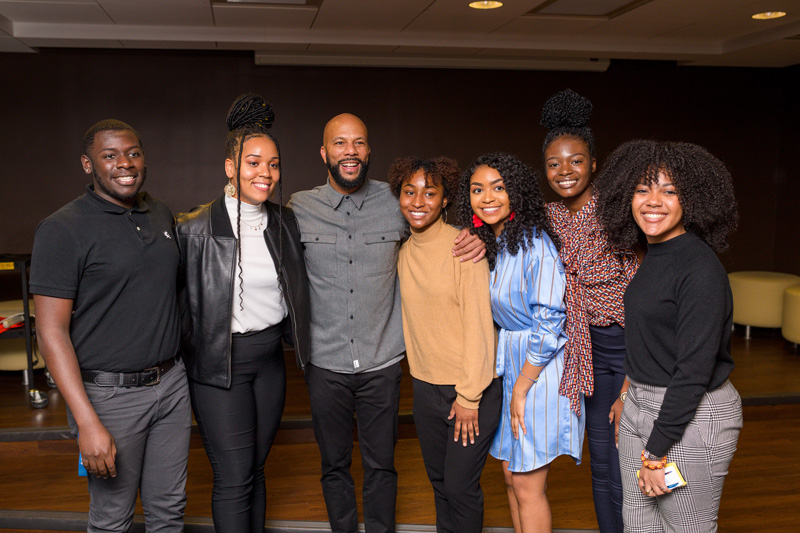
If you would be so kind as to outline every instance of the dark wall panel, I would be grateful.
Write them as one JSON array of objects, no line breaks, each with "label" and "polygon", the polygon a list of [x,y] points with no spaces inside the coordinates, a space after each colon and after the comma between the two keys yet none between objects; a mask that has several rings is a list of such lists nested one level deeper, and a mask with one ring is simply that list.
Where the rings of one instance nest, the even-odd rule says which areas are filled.
[{"label": "dark wall panel", "polygon": [[541,165],[541,144],[545,131],[537,124],[542,103],[553,93],[568,86],[590,98],[596,107],[591,124],[598,139],[599,161],[621,142],[636,137],[691,141],[705,146],[726,162],[733,173],[742,216],[740,227],[723,259],[728,270],[778,269],[800,273],[800,236],[793,215],[799,177],[796,163],[798,103],[798,70],[679,68],[669,63],[616,62],[604,73],[355,68],[257,67],[249,53],[227,52],[45,50],[38,54],[0,54],[0,185],[2,222],[0,252],[29,252],[37,221],[81,193],[87,180],[79,165],[82,133],[97,120],[114,117],[131,123],[143,137],[148,166],[147,190],[166,201],[177,212],[215,198],[223,188],[224,117],[233,98],[245,91],[259,92],[274,104],[277,116],[274,132],[281,143],[286,194],[323,183],[326,174],[319,155],[323,125],[334,114],[347,111],[360,115],[368,125],[373,153],[370,176],[381,180],[394,157],[405,155],[450,155],[465,165],[481,153],[498,150],[512,152],[534,165]]},{"label": "dark wall panel", "polygon": [[[775,270],[800,274],[800,130],[798,126],[800,120],[800,65],[786,71],[784,86],[788,89],[783,92],[778,113],[781,125],[780,163],[773,171],[773,176],[753,176],[754,187],[761,177],[765,182],[760,186],[774,189],[776,193]],[[771,165],[765,164],[764,169],[770,169]]]}]

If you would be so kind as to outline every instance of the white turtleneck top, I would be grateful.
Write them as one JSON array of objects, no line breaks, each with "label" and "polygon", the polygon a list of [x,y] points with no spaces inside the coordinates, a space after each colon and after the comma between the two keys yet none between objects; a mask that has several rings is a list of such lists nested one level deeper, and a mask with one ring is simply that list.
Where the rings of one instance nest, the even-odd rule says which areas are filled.
[{"label": "white turtleneck top", "polygon": [[[287,316],[287,307],[278,283],[277,270],[267,247],[264,233],[268,222],[268,216],[264,204],[252,205],[242,202],[241,207],[240,241],[241,251],[241,265],[237,263],[235,272],[232,308],[232,333],[243,333],[259,331],[279,323]],[[237,219],[237,199],[225,196],[225,205],[235,235]],[[239,277],[243,271],[243,280]]]}]

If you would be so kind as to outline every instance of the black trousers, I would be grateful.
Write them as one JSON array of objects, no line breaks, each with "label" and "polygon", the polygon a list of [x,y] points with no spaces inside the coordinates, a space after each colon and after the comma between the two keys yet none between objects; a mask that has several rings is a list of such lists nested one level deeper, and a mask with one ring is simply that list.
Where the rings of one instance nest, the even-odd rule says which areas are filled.
[{"label": "black trousers", "polygon": [[586,419],[586,429],[590,458],[594,504],[600,533],[622,533],[624,529],[622,515],[622,484],[619,466],[619,457],[614,434],[614,424],[609,424],[608,417],[611,407],[617,399],[625,377],[624,362],[626,354],[623,328],[617,324],[605,327],[590,326],[593,358],[594,388],[593,396],[585,398]]},{"label": "black trousers", "polygon": [[252,334],[232,335],[232,382],[229,390],[189,381],[193,409],[213,471],[212,512],[216,533],[232,533],[263,532],[265,527],[266,495],[264,465],[280,423],[285,401],[286,379],[280,324]]},{"label": "black trousers", "polygon": [[402,372],[398,363],[381,370],[354,374],[340,374],[307,364],[305,377],[309,390],[314,430],[322,460],[321,482],[332,533],[354,533],[358,531],[358,518],[354,482],[350,473],[353,445],[353,413],[357,418],[358,436],[364,471],[363,490],[364,522],[367,533],[395,532],[395,507],[397,491],[397,473],[394,467],[394,450],[398,436],[399,388]]},{"label": "black trousers", "polygon": [[502,399],[502,378],[495,378],[484,391],[480,404],[478,425],[480,434],[475,439],[475,443],[464,447],[461,438],[454,442],[454,420],[447,420],[451,407],[457,396],[454,385],[434,385],[417,379],[413,380],[414,399],[413,404],[413,415],[426,470],[434,491],[437,533],[478,533],[482,532],[484,501],[480,479],[493,438],[501,417]]}]

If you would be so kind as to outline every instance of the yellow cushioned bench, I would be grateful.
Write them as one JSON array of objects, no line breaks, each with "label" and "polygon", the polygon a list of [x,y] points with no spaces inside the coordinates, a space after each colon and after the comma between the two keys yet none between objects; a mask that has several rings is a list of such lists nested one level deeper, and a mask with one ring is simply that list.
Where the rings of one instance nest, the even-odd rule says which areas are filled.
[{"label": "yellow cushioned bench", "polygon": [[741,271],[729,273],[729,278],[734,300],[733,322],[746,326],[745,338],[750,338],[750,327],[779,328],[783,325],[784,290],[789,287],[800,283],[800,276],[783,273],[763,271]]},{"label": "yellow cushioned bench", "polygon": [[782,327],[782,334],[785,339],[795,344],[800,344],[800,285],[796,285],[785,289],[784,294],[783,322]]}]

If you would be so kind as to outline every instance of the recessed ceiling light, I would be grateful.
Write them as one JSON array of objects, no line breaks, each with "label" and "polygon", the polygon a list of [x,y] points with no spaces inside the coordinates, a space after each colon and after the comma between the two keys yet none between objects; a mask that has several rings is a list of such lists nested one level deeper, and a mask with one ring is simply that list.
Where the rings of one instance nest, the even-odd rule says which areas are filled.
[{"label": "recessed ceiling light", "polygon": [[476,9],[495,9],[503,6],[503,3],[499,1],[474,1],[469,4],[469,7]]},{"label": "recessed ceiling light", "polygon": [[772,12],[765,12],[754,14],[751,18],[758,20],[767,20],[780,18],[786,16],[787,12],[777,11]]}]

